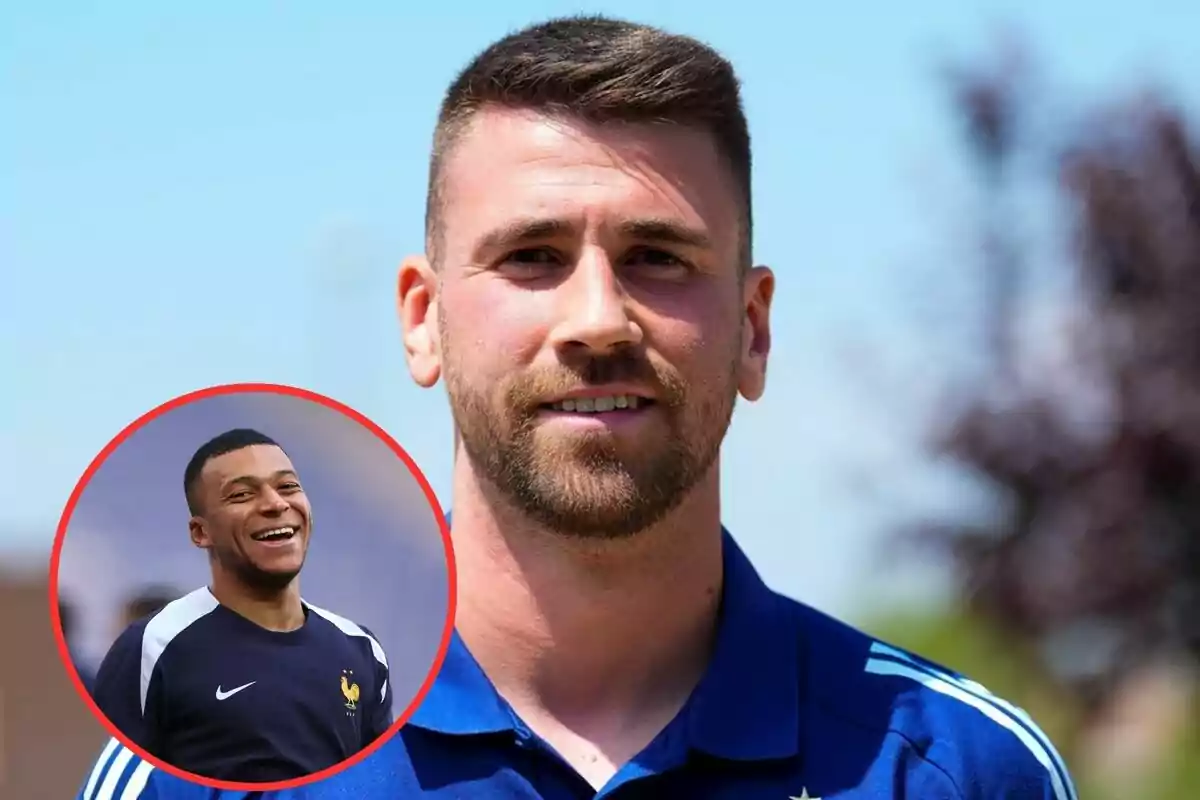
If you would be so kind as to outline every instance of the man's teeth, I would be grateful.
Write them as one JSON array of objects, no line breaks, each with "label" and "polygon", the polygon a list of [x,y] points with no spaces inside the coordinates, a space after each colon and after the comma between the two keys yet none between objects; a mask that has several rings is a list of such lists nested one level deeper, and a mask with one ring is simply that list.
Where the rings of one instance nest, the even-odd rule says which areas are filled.
[{"label": "man's teeth", "polygon": [[295,532],[294,528],[290,527],[279,528],[255,534],[251,537],[255,540],[260,541],[278,538],[290,538]]},{"label": "man's teeth", "polygon": [[596,413],[613,411],[615,409],[637,409],[643,401],[640,397],[632,395],[617,395],[605,397],[567,399],[552,404],[552,408],[557,411],[581,413]]}]

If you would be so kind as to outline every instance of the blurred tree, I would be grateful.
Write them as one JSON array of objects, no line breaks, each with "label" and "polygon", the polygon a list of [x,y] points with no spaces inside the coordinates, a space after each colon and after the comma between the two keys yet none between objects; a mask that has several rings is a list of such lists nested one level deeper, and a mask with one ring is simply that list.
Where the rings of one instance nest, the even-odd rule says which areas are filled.
[{"label": "blurred tree", "polygon": [[[1200,166],[1182,114],[1161,100],[1145,100],[1096,117],[1092,124],[1080,127],[1060,156],[1059,190],[1076,233],[1068,264],[1074,281],[1070,375],[1022,374],[1020,349],[1012,344],[1024,318],[1020,309],[1024,257],[1004,202],[1009,164],[1017,157],[1023,120],[1019,83],[999,72],[957,75],[957,103],[989,198],[983,259],[990,378],[968,398],[938,441],[942,452],[982,477],[1002,495],[1006,509],[985,526],[932,522],[921,529],[952,552],[971,607],[1014,636],[1046,646],[1048,664],[1088,699],[1149,659],[1186,653],[1200,657]],[[1068,642],[1073,653],[1089,653],[1088,666],[1054,660],[1055,642]],[[1083,425],[1079,419],[1085,393],[1093,409]],[[1060,391],[1067,378],[1075,382],[1078,393]]]},{"label": "blurred tree", "polygon": [[[918,536],[952,554],[966,613],[1027,653],[1020,668],[1043,671],[1082,712],[1082,729],[1112,713],[1129,687],[1162,664],[1200,666],[1200,159],[1184,113],[1161,97],[1142,97],[1094,110],[1079,120],[1047,132],[1045,116],[1034,110],[1026,77],[1008,57],[998,69],[954,72],[954,96],[985,203],[981,254],[986,368],[939,431],[938,452],[982,479],[1001,500],[998,513],[981,520],[926,520],[917,526]],[[1067,270],[1070,298],[1058,309],[1065,335],[1059,362],[1030,365],[1028,350],[1051,345],[1043,340],[1022,343],[1031,303],[1044,305],[1045,276],[1030,282],[1031,257],[1016,219],[1015,165],[1032,163],[1047,174],[1072,234],[1065,257],[1053,263]]]}]

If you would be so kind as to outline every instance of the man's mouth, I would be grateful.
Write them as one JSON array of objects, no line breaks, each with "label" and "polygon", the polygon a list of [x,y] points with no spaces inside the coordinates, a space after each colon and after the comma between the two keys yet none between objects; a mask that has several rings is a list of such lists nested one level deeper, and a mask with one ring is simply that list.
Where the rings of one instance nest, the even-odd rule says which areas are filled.
[{"label": "man's mouth", "polygon": [[622,394],[609,396],[570,398],[543,405],[543,409],[560,412],[586,414],[611,412],[617,410],[636,410],[653,404],[653,400],[635,395]]},{"label": "man's mouth", "polygon": [[267,530],[252,534],[251,538],[256,541],[264,542],[281,541],[291,539],[296,533],[296,528],[288,526],[284,526]]}]

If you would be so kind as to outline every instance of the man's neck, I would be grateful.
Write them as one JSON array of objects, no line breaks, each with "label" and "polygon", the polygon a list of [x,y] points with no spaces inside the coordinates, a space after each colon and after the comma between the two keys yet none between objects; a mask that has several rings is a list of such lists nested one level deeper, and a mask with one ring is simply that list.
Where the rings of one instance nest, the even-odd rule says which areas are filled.
[{"label": "man's neck", "polygon": [[210,590],[220,604],[265,629],[277,632],[288,632],[303,627],[305,614],[300,595],[298,577],[281,590],[258,591],[246,586],[235,577],[218,568],[214,568]]},{"label": "man's neck", "polygon": [[706,666],[714,638],[722,578],[721,532],[716,468],[664,522],[627,540],[589,542],[542,530],[491,502],[463,457],[456,465],[453,525],[459,588],[456,628],[496,688],[535,731],[547,738],[583,773],[595,761],[592,783],[603,783],[615,768],[638,752],[674,717],[698,682]]}]

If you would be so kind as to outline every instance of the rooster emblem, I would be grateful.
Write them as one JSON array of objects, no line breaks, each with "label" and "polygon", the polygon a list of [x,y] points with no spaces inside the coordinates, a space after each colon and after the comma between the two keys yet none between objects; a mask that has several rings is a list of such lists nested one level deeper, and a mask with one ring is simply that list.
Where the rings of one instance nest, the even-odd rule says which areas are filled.
[{"label": "rooster emblem", "polygon": [[353,671],[349,670],[343,670],[341,678],[341,691],[346,700],[345,707],[351,711],[355,710],[360,697],[360,689],[357,683],[352,682]]}]

